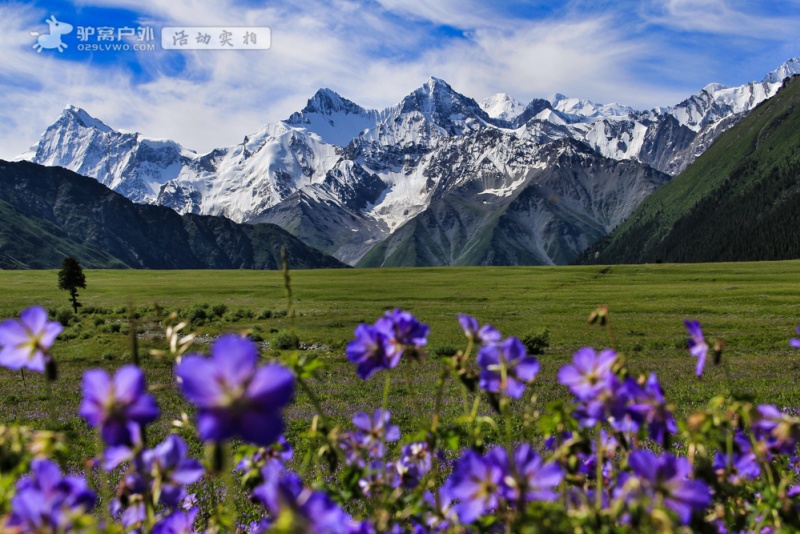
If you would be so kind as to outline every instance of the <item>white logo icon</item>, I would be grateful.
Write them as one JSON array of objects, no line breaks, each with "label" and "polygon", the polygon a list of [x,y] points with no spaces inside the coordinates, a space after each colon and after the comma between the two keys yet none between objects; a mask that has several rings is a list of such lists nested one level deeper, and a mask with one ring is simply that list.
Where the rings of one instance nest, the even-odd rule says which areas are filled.
[{"label": "white logo icon", "polygon": [[61,41],[61,36],[68,34],[73,30],[73,26],[67,23],[58,21],[52,14],[46,21],[50,28],[50,34],[42,34],[32,31],[29,32],[32,36],[37,37],[37,43],[32,46],[39,54],[44,49],[58,49],[59,53],[68,46]]}]

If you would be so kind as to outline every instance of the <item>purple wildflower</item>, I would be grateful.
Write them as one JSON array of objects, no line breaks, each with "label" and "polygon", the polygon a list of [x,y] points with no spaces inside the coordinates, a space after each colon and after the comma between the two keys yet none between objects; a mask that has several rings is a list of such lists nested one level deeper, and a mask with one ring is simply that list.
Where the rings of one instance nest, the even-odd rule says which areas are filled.
[{"label": "purple wildflower", "polygon": [[187,511],[174,511],[169,515],[159,520],[153,527],[152,534],[194,534],[196,531],[194,527],[194,523],[199,510],[198,508],[193,508]]},{"label": "purple wildflower", "polygon": [[796,445],[800,440],[800,419],[781,412],[778,408],[772,405],[760,405],[757,409],[759,416],[753,425],[755,436],[766,444],[771,450],[784,454],[791,454],[795,452]]},{"label": "purple wildflower", "polygon": [[185,442],[178,435],[171,434],[160,444],[150,450],[144,451],[142,458],[143,469],[153,479],[160,481],[160,503],[170,507],[177,507],[187,494],[183,487],[198,481],[202,476],[204,471],[202,465],[196,460],[187,458],[188,448]]},{"label": "purple wildflower", "polygon": [[400,460],[394,464],[400,479],[401,483],[404,487],[411,488],[415,488],[423,477],[432,469],[432,457],[428,443],[423,441],[413,442],[403,446]]},{"label": "purple wildflower", "polygon": [[[610,459],[619,445],[618,440],[612,435],[601,429],[600,434],[601,449],[600,454],[603,462],[602,469],[602,475],[606,480],[611,474],[613,469],[613,465]],[[592,440],[591,445],[591,454],[587,454],[577,451],[576,454],[579,460],[581,460],[579,472],[587,476],[588,479],[595,480],[597,475],[596,467],[598,457],[597,444],[597,440]]]},{"label": "purple wildflower", "polygon": [[275,459],[283,463],[290,461],[293,457],[293,449],[290,444],[286,441],[285,437],[281,435],[276,442],[268,446],[260,448],[253,453],[242,458],[235,469],[245,471],[263,466],[267,461]]},{"label": "purple wildflower", "polygon": [[366,465],[364,458],[365,454],[365,450],[362,442],[362,438],[358,432],[354,431],[347,431],[340,434],[337,443],[339,448],[343,451],[346,465],[352,465],[362,467]]},{"label": "purple wildflower", "polygon": [[5,525],[13,531],[17,529],[21,532],[68,532],[72,530],[71,519],[83,513],[91,512],[96,502],[96,495],[88,488],[84,479],[74,476],[63,476],[57,465],[49,460],[34,460],[31,464],[31,473],[17,481],[16,493],[11,500],[11,513]]},{"label": "purple wildflower", "polygon": [[395,488],[399,486],[402,482],[395,463],[392,462],[386,463],[380,460],[371,461],[365,472],[364,476],[358,480],[358,484],[361,490],[366,496],[371,497],[378,494],[386,487]]},{"label": "purple wildflower", "polygon": [[696,321],[685,320],[684,323],[687,330],[691,337],[687,341],[687,343],[690,353],[698,359],[696,367],[696,376],[701,376],[702,374],[709,347],[704,338],[700,323]]},{"label": "purple wildflower", "polygon": [[650,438],[663,446],[667,444],[669,436],[677,431],[677,426],[674,418],[667,406],[662,390],[655,374],[651,373],[642,389],[631,379],[625,382],[631,401],[627,408],[629,413],[633,414],[633,419],[640,423],[645,422],[648,426]]},{"label": "purple wildflower", "polygon": [[611,372],[609,379],[602,389],[597,390],[595,397],[579,402],[573,415],[578,421],[580,427],[585,428],[591,427],[601,422],[609,422],[615,430],[623,432],[634,432],[638,430],[638,424],[633,419],[627,408],[630,401],[629,389]]},{"label": "purple wildflower", "polygon": [[43,373],[50,358],[48,351],[63,328],[58,322],[48,322],[47,312],[41,307],[35,306],[26,309],[20,315],[20,320],[9,319],[0,323],[0,365],[14,370],[24,368]]},{"label": "purple wildflower", "polygon": [[629,458],[629,464],[633,474],[639,479],[642,489],[651,495],[659,495],[663,500],[664,505],[676,513],[682,524],[688,524],[694,511],[703,511],[711,502],[708,486],[702,482],[689,479],[691,468],[688,460],[665,453],[658,456],[652,452],[644,450],[637,450],[632,452]]},{"label": "purple wildflower", "polygon": [[389,339],[387,335],[373,326],[364,324],[360,324],[355,331],[355,339],[349,342],[346,348],[346,356],[352,362],[357,364],[357,373],[360,378],[366,379],[378,370],[394,368],[399,362],[401,353],[396,351],[392,352]]},{"label": "purple wildflower", "polygon": [[752,449],[750,438],[740,431],[737,431],[733,441],[734,449],[729,455],[722,451],[716,453],[713,466],[718,475],[722,476],[729,472],[728,480],[735,485],[742,479],[754,479],[761,475],[761,470],[757,459]]},{"label": "purple wildflower", "polygon": [[495,344],[500,342],[501,338],[500,332],[490,325],[479,326],[478,320],[471,316],[463,314],[458,314],[458,319],[462,329],[467,337],[474,342],[484,344]]},{"label": "purple wildflower", "polygon": [[350,361],[357,364],[357,375],[365,380],[376,371],[383,369],[390,369],[396,367],[403,353],[406,348],[417,349],[427,344],[428,326],[420,322],[410,313],[397,309],[387,313],[376,321],[374,325],[359,324],[354,333],[355,337],[346,347],[346,355]]},{"label": "purple wildflower", "polygon": [[557,493],[552,489],[559,485],[564,476],[561,468],[556,462],[544,464],[539,454],[531,448],[529,444],[524,443],[515,450],[513,457],[515,465],[514,471],[519,478],[516,484],[509,488],[509,499],[516,500],[522,497],[527,501],[551,501],[557,499]]},{"label": "purple wildflower", "polygon": [[273,518],[277,518],[284,510],[290,511],[293,522],[292,531],[317,533],[322,534],[335,534],[341,532],[351,523],[351,519],[326,493],[303,488],[299,477],[295,474],[284,470],[280,463],[273,461],[267,464],[262,471],[264,483],[253,490],[253,497],[267,508]]},{"label": "purple wildflower", "polygon": [[418,348],[427,344],[427,336],[429,332],[429,327],[425,324],[418,321],[411,313],[403,311],[399,308],[388,312],[374,323],[376,328],[386,333],[394,347],[394,351],[399,350],[402,354],[403,346],[413,347]]},{"label": "purple wildflower", "polygon": [[261,445],[269,445],[277,439],[283,431],[282,408],[288,404],[294,393],[294,378],[291,372],[276,363],[257,367],[258,354],[255,344],[245,338],[229,335],[220,338],[211,348],[212,358],[204,358],[197,355],[185,356],[177,368],[176,373],[181,380],[183,394],[198,407],[198,431],[202,439],[208,441],[222,441],[237,435],[250,442]]},{"label": "purple wildflower", "polygon": [[[795,338],[791,338],[790,341],[790,346],[794,347],[795,348],[800,348],[800,339]],[[797,326],[797,331],[799,335],[800,333],[800,326]]]},{"label": "purple wildflower", "polygon": [[80,409],[80,413],[91,427],[99,428],[102,439],[109,445],[137,446],[141,444],[141,426],[153,421],[160,415],[154,399],[147,393],[144,375],[137,366],[127,365],[119,369],[112,380],[104,370],[90,370],[83,374],[83,399]]},{"label": "purple wildflower", "polygon": [[499,446],[488,453],[486,457],[482,457],[473,451],[467,450],[456,465],[450,477],[442,488],[442,494],[447,499],[460,501],[452,507],[462,523],[470,523],[486,512],[497,507],[502,496],[505,473],[498,455],[504,454],[504,450]]},{"label": "purple wildflower", "polygon": [[[520,398],[524,392],[525,384],[531,382],[539,372],[539,364],[536,358],[527,355],[525,348],[521,341],[514,337],[510,337],[498,345],[485,345],[479,350],[477,358],[481,370],[479,378],[479,386],[483,389],[492,393],[498,393],[504,390],[511,398]],[[505,368],[505,384],[503,380],[501,366]]]},{"label": "purple wildflower", "polygon": [[561,368],[558,373],[558,379],[561,384],[567,386],[577,398],[584,401],[594,399],[600,392],[609,387],[614,377],[612,370],[613,365],[616,359],[616,354],[611,348],[598,353],[591,347],[584,347],[576,352],[573,357],[573,365],[568,365]]},{"label": "purple wildflower", "polygon": [[372,417],[363,412],[357,413],[353,418],[353,423],[358,429],[355,435],[356,439],[360,442],[361,446],[367,450],[372,457],[383,457],[385,450],[385,443],[396,441],[400,438],[400,429],[395,425],[390,425],[391,413],[378,408]]}]

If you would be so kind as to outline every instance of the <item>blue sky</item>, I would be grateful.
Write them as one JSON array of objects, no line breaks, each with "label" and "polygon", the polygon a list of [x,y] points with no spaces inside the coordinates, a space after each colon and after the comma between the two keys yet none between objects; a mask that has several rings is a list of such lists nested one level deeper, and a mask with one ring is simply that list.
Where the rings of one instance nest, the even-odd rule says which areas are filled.
[{"label": "blue sky", "polygon": [[[603,103],[615,101],[642,109],[676,104],[712,81],[734,86],[761,78],[786,60],[800,55],[800,0],[766,1],[744,0],[555,0],[331,0],[215,0],[60,0],[17,2],[0,1],[0,155],[9,159],[28,148],[68,104],[80,106],[112,127],[175,140],[199,153],[236,143],[268,122],[283,119],[302,107],[319,87],[329,87],[363,106],[381,108],[394,104],[433,75],[446,80],[458,91],[477,99],[503,91],[524,102],[558,92]],[[272,29],[272,48],[258,51],[174,51],[160,48],[160,29],[167,26],[266,26]],[[155,49],[135,51],[79,51],[78,28],[153,28]],[[73,26],[73,31],[61,37],[67,49],[34,51],[35,38],[30,32],[48,33],[50,15]],[[128,36],[121,42],[138,43],[136,37]]]}]

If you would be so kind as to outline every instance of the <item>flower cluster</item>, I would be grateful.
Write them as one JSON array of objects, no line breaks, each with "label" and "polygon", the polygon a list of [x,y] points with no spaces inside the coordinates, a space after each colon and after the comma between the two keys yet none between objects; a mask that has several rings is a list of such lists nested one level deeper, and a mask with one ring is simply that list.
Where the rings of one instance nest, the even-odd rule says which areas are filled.
[{"label": "flower cluster", "polygon": [[[522,342],[466,315],[457,316],[468,342],[466,349],[444,359],[430,424],[404,436],[387,409],[392,373],[387,373],[383,407],[371,412],[356,412],[349,430],[335,423],[303,379],[313,375],[296,356],[290,370],[279,363],[261,363],[257,346],[246,338],[225,334],[210,347],[210,358],[196,354],[181,357],[175,368],[176,385],[195,410],[194,426],[185,412],[174,427],[189,437],[170,434],[157,446],[147,446],[148,427],[161,413],[139,367],[125,364],[113,373],[91,369],[84,374],[80,413],[104,446],[86,465],[119,482],[113,495],[103,493],[104,513],[95,512],[99,499],[82,476],[63,475],[57,463],[43,458],[49,447],[41,442],[28,444],[27,456],[5,455],[21,449],[0,426],[0,458],[9,490],[0,489],[10,508],[0,525],[7,532],[151,532],[158,534],[206,532],[301,532],[335,534],[546,531],[550,532],[627,531],[792,532],[800,530],[800,417],[796,411],[721,396],[679,424],[655,374],[633,376],[620,352],[583,347],[556,374],[569,398],[540,407],[535,395],[523,395],[539,373],[539,361],[528,355]],[[426,345],[429,328],[407,311],[394,309],[370,325],[359,325],[346,351],[360,378],[397,367],[403,355],[415,355]],[[61,326],[50,322],[41,308],[30,308],[17,319],[0,323],[0,365],[41,370],[52,360],[49,351]],[[285,433],[283,411],[293,400],[296,380],[319,411],[306,431]],[[450,376],[462,389],[465,413],[453,421],[443,421],[440,399]],[[701,376],[709,348],[697,321],[686,321],[689,351],[697,360],[694,373]],[[188,441],[196,446],[205,443],[209,458],[206,464],[190,457]],[[218,458],[232,448],[239,452],[235,466]],[[611,325],[606,307],[595,318],[607,327]],[[237,524],[236,510],[244,507],[249,518]]]},{"label": "flower cluster", "polygon": [[465,334],[471,343],[477,342],[481,344],[477,356],[477,362],[480,368],[479,381],[479,388],[494,394],[502,394],[518,400],[522,395],[526,385],[534,380],[539,371],[539,363],[535,358],[527,354],[525,347],[519,339],[512,337],[503,340],[499,331],[490,325],[479,326],[478,321],[473,317],[463,314],[459,314],[459,322]]},{"label": "flower cluster", "polygon": [[576,400],[575,417],[581,426],[590,427],[607,422],[615,431],[635,433],[644,428],[648,429],[650,438],[665,446],[669,436],[677,430],[676,422],[666,404],[661,387],[653,373],[642,384],[630,377],[622,378],[614,371],[614,365],[617,360],[617,354],[612,350],[605,350],[598,353],[593,348],[585,347],[576,352],[573,359],[573,364],[562,367],[558,374],[559,382],[569,388]]},{"label": "flower cluster", "polygon": [[366,379],[378,370],[395,368],[398,364],[401,357],[406,349],[418,350],[427,344],[428,326],[420,322],[412,315],[399,309],[388,312],[372,325],[362,324],[355,329],[355,339],[346,346],[346,357],[352,362],[357,364],[357,373],[361,378]]},{"label": "flower cluster", "polygon": [[18,481],[16,485],[16,493],[11,501],[11,512],[5,525],[9,529],[13,530],[17,529],[21,532],[66,532],[71,529],[74,518],[93,510],[96,502],[96,495],[88,488],[84,479],[76,476],[63,476],[58,466],[49,460],[34,460],[31,465],[31,473]]},{"label": "flower cluster", "polygon": [[471,451],[465,452],[454,469],[452,475],[442,488],[443,495],[452,502],[456,502],[453,509],[460,522],[467,524],[471,523],[489,511],[497,509],[502,505],[512,508],[522,506],[531,501],[554,501],[558,495],[555,490],[563,478],[563,470],[556,462],[544,463],[540,455],[527,444],[522,444],[514,452],[510,459],[504,447],[495,447],[483,456]]}]

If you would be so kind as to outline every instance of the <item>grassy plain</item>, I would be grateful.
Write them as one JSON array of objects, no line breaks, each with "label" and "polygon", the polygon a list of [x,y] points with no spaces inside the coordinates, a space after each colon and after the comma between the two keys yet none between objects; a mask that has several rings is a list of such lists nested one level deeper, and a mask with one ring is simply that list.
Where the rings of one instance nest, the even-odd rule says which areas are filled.
[{"label": "grassy plain", "polygon": [[[596,305],[608,304],[618,350],[624,351],[633,372],[656,372],[677,412],[686,413],[724,391],[787,407],[800,407],[800,351],[791,350],[788,343],[800,321],[800,261],[762,263],[562,267],[367,269],[292,271],[291,282],[297,316],[293,325],[301,343],[328,364],[312,386],[334,418],[345,424],[355,411],[379,408],[383,383],[380,374],[362,382],[344,356],[344,348],[358,322],[372,322],[389,308],[402,307],[430,325],[429,347],[431,354],[466,345],[455,314],[468,313],[499,328],[504,335],[522,335],[546,326],[550,332],[550,346],[539,359],[543,369],[531,391],[538,396],[539,407],[567,393],[555,380],[556,372],[580,346],[608,347],[609,341],[604,329],[585,321]],[[92,434],[77,415],[82,371],[95,367],[113,369],[130,361],[129,314],[132,309],[138,313],[140,352],[150,385],[171,382],[171,363],[145,356],[149,348],[165,348],[158,319],[173,310],[187,316],[204,304],[226,310],[212,319],[196,320],[192,329],[203,337],[194,349],[203,353],[214,336],[227,331],[249,331],[258,339],[273,340],[278,332],[292,329],[289,318],[280,316],[286,305],[283,274],[269,271],[118,271],[86,271],[88,288],[81,293],[82,311],[71,321],[53,351],[61,372],[52,404],[47,401],[43,377],[0,371],[0,422],[16,421],[44,427],[55,419],[79,454],[92,452]],[[440,363],[432,356],[421,364],[405,361],[394,373],[389,408],[403,430],[412,430],[432,415],[435,383]],[[67,294],[56,289],[56,271],[0,271],[0,317],[11,317],[27,306],[38,304],[55,311],[68,309]],[[700,320],[708,339],[720,337],[726,342],[722,366],[708,366],[702,380],[694,377],[694,361],[685,348],[684,318]],[[163,414],[153,431],[155,439],[169,431],[171,421],[187,406],[172,387],[155,392]],[[300,392],[289,412],[290,434],[302,429],[314,412],[307,398]],[[454,416],[462,411],[461,389],[449,383],[445,413]],[[265,358],[279,358],[286,354],[262,344]]]}]

